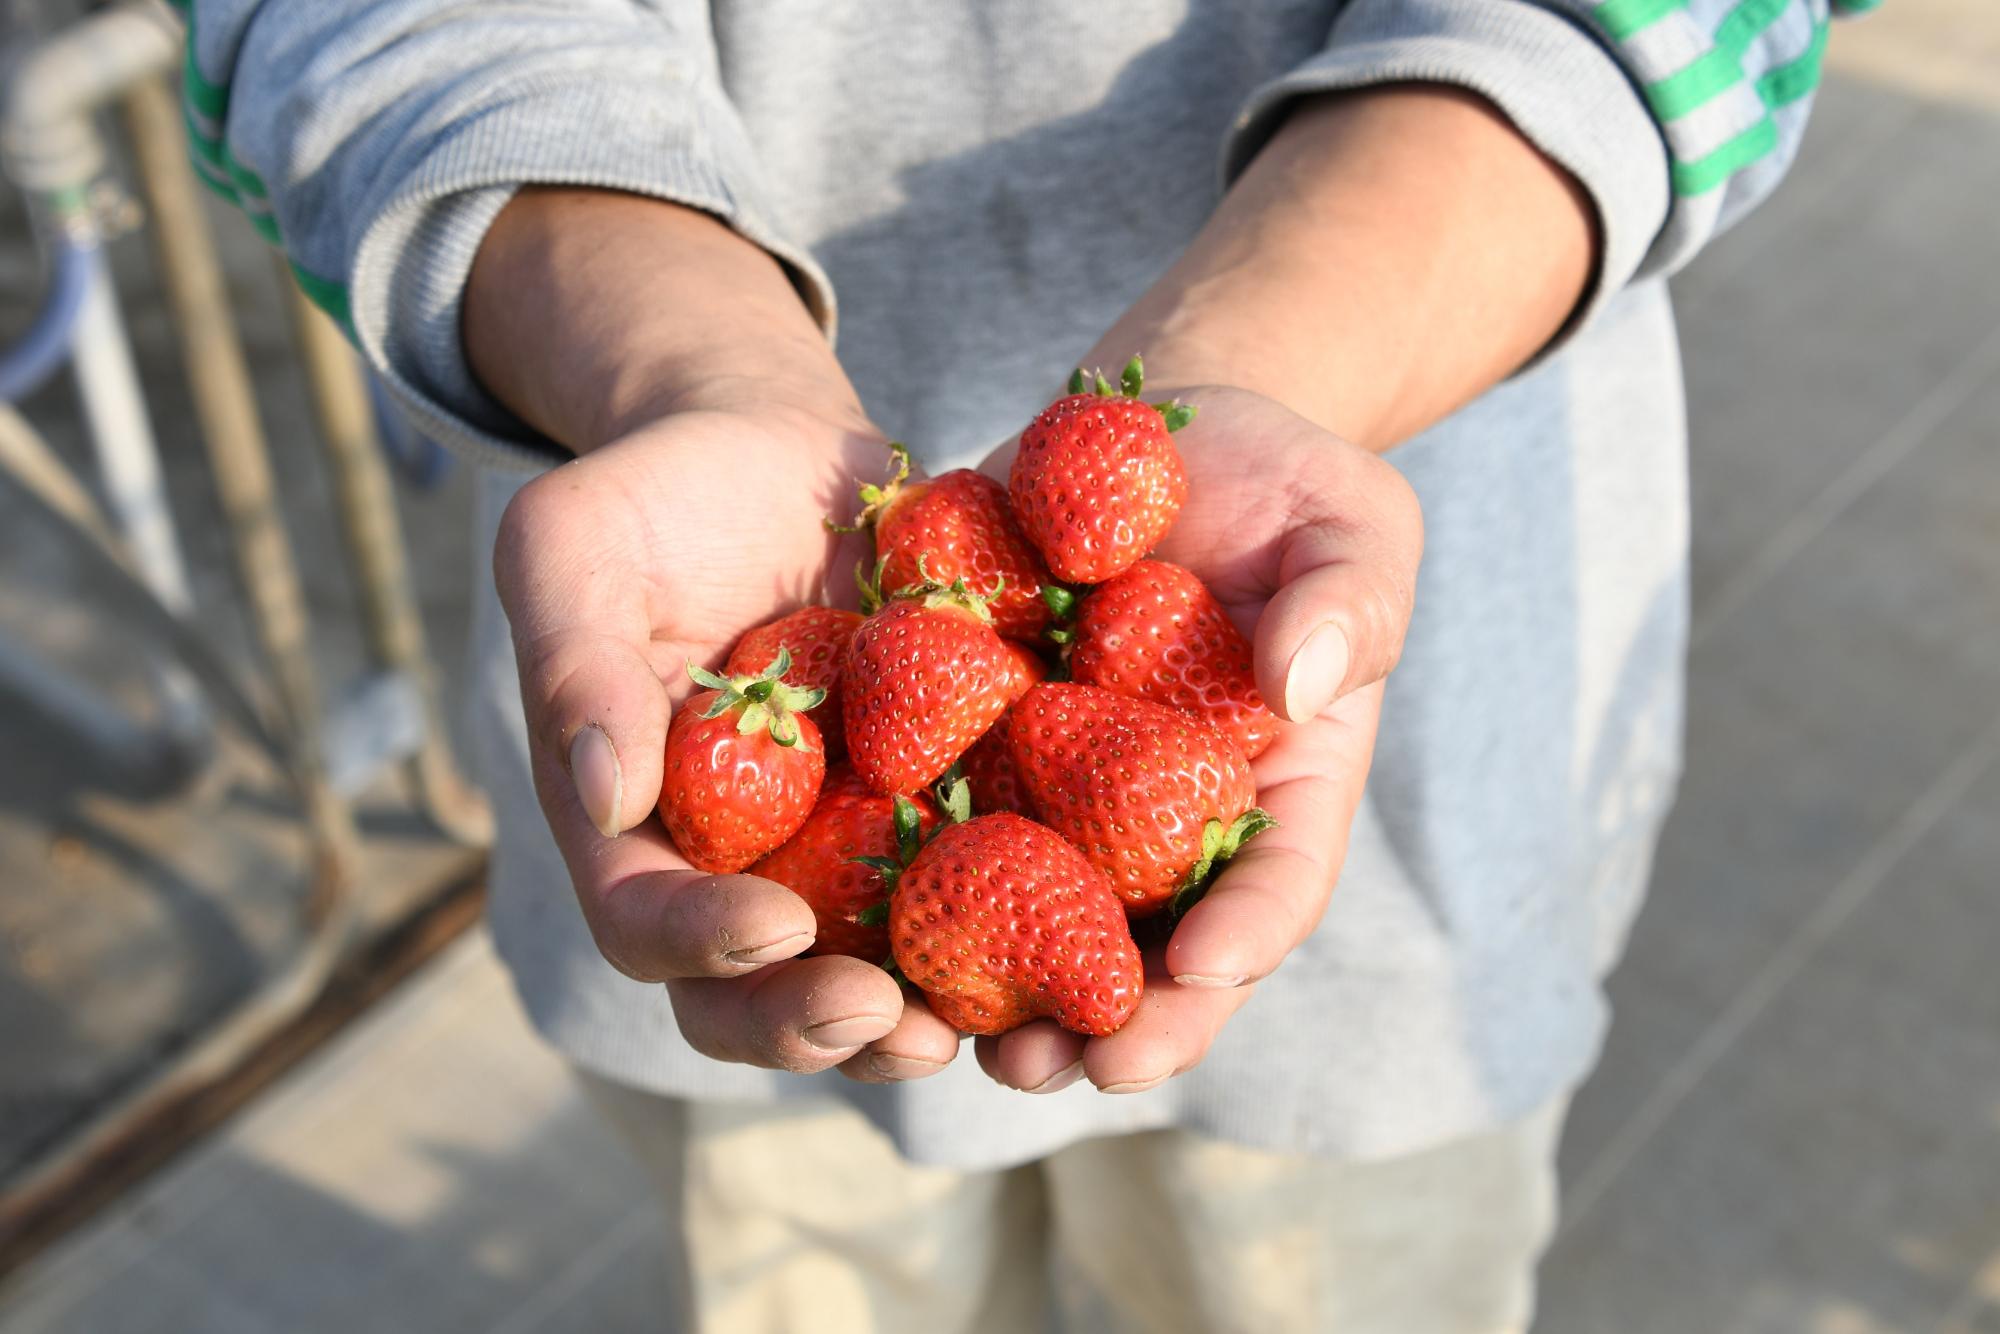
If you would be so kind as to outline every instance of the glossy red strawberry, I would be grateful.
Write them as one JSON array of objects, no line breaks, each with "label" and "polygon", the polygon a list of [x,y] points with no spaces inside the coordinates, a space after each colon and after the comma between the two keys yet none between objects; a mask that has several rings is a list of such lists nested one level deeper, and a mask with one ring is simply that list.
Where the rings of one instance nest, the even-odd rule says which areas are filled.
[{"label": "glossy red strawberry", "polygon": [[1145,555],[1167,533],[1187,496],[1188,481],[1170,432],[1192,418],[1194,409],[1174,402],[1156,407],[1138,399],[1144,378],[1139,357],[1132,358],[1116,391],[1098,375],[1094,391],[1085,391],[1081,370],[1071,381],[1071,394],[1046,408],[1022,434],[1010,474],[1008,493],[1021,527],[1057,578],[1074,583],[1097,583],[1115,576]]},{"label": "glossy red strawberry", "polygon": [[1281,721],[1265,704],[1255,684],[1251,645],[1199,578],[1182,567],[1149,559],[1100,585],[1081,602],[1074,625],[1065,632],[1071,646],[1068,661],[1071,679],[1195,713],[1229,734],[1248,758],[1255,758],[1275,740]]},{"label": "glossy red strawberry", "polygon": [[1272,822],[1253,806],[1255,791],[1248,762],[1231,739],[1194,715],[1094,686],[1071,683],[1042,683],[1029,692],[1010,713],[1010,741],[1016,769],[1040,820],[1072,842],[1110,881],[1132,917],[1147,916],[1173,905],[1180,911],[1202,892],[1218,865]]},{"label": "glossy red strawberry", "polygon": [[688,699],[674,715],[668,731],[659,813],[671,837],[692,866],[711,872],[738,872],[785,842],[808,819],[826,771],[819,730],[805,712],[823,701],[824,691],[791,686],[782,680],[791,662],[784,651],[760,674],[724,677],[689,664],[690,677],[708,689]]},{"label": "glossy red strawberry", "polygon": [[1006,488],[996,480],[969,469],[952,470],[934,478],[909,481],[910,459],[904,445],[891,443],[896,468],[887,483],[859,488],[864,507],[851,526],[828,524],[839,532],[872,526],[881,587],[891,591],[933,579],[946,583],[962,578],[973,592],[987,598],[996,633],[1008,638],[1035,640],[1049,623],[1049,612],[1039,592],[1050,576],[1009,509]]},{"label": "glossy red strawberry", "polygon": [[[979,738],[961,760],[962,772],[970,787],[972,810],[981,814],[1005,811],[1030,816],[1034,814],[1016,772],[1008,739],[1010,709]],[[1007,688],[1010,703],[1047,676],[1047,665],[1022,644],[1008,644],[1017,668]]]},{"label": "glossy red strawberry", "polygon": [[806,606],[744,634],[732,651],[724,670],[730,675],[755,674],[774,660],[781,649],[789,652],[792,666],[787,678],[793,686],[824,689],[826,696],[815,717],[828,758],[834,759],[845,753],[839,681],[848,642],[864,618],[857,612],[823,606]]},{"label": "glossy red strawberry", "polygon": [[788,886],[812,907],[817,923],[817,937],[808,954],[845,954],[878,965],[888,957],[888,933],[881,921],[863,921],[877,917],[889,890],[881,870],[856,859],[869,857],[911,859],[926,834],[938,824],[938,815],[928,798],[920,794],[902,803],[907,811],[903,828],[898,827],[895,799],[874,793],[844,764],[828,771],[817,805],[790,841],[750,867],[751,873]]},{"label": "glossy red strawberry", "polygon": [[862,624],[851,640],[843,675],[844,719],[850,758],[856,771],[873,790],[886,795],[915,792],[939,778],[1005,710],[1019,662],[993,629],[983,602],[959,581],[946,589],[930,583],[904,590]]},{"label": "glossy red strawberry", "polygon": [[997,1035],[1043,1015],[1086,1036],[1112,1033],[1132,1016],[1143,991],[1143,966],[1124,914],[1103,877],[1060,835],[1015,814],[994,814],[943,827],[896,878],[890,901],[889,926],[892,955],[906,978],[924,991],[932,1011],[963,1033]]}]

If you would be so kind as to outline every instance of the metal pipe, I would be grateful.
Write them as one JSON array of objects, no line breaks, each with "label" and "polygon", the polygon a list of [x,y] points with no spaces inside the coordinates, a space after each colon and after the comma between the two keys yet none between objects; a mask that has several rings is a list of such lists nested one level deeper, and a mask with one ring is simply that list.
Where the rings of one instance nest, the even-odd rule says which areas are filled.
[{"label": "metal pipe", "polygon": [[348,344],[326,315],[306,299],[281,264],[280,279],[316,413],[334,492],[335,508],[355,577],[366,643],[376,666],[405,675],[415,685],[426,715],[423,741],[407,762],[406,773],[419,803],[439,828],[461,843],[481,847],[491,841],[491,816],[479,794],[461,779],[450,751],[436,679],[412,585],[394,495],[376,432],[364,375]]},{"label": "metal pipe", "polygon": [[326,781],[320,734],[320,702],[303,593],[276,499],[270,459],[221,270],[188,166],[188,147],[176,99],[160,79],[151,76],[134,83],[123,99],[124,117],[151,217],[159,273],[176,330],[220,505],[257,640],[275,681],[295,772],[303,790],[307,819],[323,855],[347,872],[357,866],[356,838],[349,809]]},{"label": "metal pipe", "polygon": [[121,94],[136,79],[173,68],[182,54],[182,31],[171,11],[159,0],[126,0],[83,20],[41,43],[12,70],[0,102],[0,152],[9,175],[28,191],[55,197],[60,206],[71,206],[104,165],[104,150],[91,115],[99,106]]},{"label": "metal pipe", "polygon": [[104,282],[101,254],[94,231],[86,227],[57,228],[51,245],[49,290],[33,322],[19,340],[0,354],[0,402],[19,402],[54,375],[68,356],[75,325],[91,285]]},{"label": "metal pipe", "polygon": [[192,608],[192,595],[166,495],[164,477],[146,403],[114,290],[108,281],[92,283],[78,317],[72,345],[72,364],[108,505],[145,580],[164,605],[179,614]]},{"label": "metal pipe", "polygon": [[177,662],[185,664],[206,691],[265,754],[282,767],[286,756],[274,733],[227,668],[190,622],[167,609],[148,586],[119,536],[89,494],[27,422],[9,406],[0,403],[0,471],[21,487],[24,494],[79,538],[79,548],[93,566],[89,574],[123,596],[111,611],[129,620],[132,631],[158,639],[170,648]]}]

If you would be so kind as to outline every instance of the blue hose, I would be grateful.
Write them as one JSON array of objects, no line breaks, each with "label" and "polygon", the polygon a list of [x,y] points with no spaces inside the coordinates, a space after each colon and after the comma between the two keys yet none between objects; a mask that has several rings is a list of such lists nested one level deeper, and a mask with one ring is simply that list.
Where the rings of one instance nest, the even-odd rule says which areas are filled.
[{"label": "blue hose", "polygon": [[0,402],[16,403],[42,385],[67,359],[76,322],[92,283],[99,280],[103,262],[101,249],[94,241],[59,235],[55,245],[51,287],[33,323],[17,343],[0,354]]}]

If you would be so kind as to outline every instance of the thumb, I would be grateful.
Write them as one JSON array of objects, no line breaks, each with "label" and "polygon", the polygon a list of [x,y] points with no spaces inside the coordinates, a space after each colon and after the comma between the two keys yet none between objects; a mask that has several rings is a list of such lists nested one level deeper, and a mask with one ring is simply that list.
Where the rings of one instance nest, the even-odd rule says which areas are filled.
[{"label": "thumb", "polygon": [[652,628],[641,599],[631,591],[641,582],[624,576],[617,542],[584,488],[559,484],[583,470],[579,462],[528,483],[503,515],[494,553],[495,582],[512,631],[531,755],[543,801],[560,840],[569,822],[556,817],[571,802],[600,834],[611,837],[642,822],[656,803],[662,779],[670,699],[648,653]]},{"label": "thumb", "polygon": [[1253,640],[1255,673],[1259,691],[1280,715],[1297,722],[1314,717],[1342,696],[1383,679],[1399,660],[1413,607],[1417,569],[1422,549],[1422,519],[1414,494],[1392,466],[1371,458],[1366,485],[1345,492],[1339,515],[1301,510],[1299,524],[1284,535],[1278,587],[1258,619]]},{"label": "thumb", "polygon": [[531,745],[567,771],[577,801],[592,826],[609,838],[645,820],[658,801],[663,775],[665,741],[670,713],[667,691],[644,652],[626,639],[573,629],[519,648],[522,692]]}]

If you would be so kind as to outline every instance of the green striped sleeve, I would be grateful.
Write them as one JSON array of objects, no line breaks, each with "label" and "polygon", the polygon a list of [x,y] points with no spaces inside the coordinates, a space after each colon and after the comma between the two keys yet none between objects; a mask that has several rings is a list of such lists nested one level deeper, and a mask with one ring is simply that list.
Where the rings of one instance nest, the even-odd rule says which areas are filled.
[{"label": "green striped sleeve", "polygon": [[[182,86],[183,111],[192,167],[198,179],[220,196],[241,208],[254,230],[269,243],[283,250],[285,244],[263,179],[230,152],[225,133],[230,94],[227,84],[209,80],[200,68],[191,0],[170,0],[187,27]],[[353,342],[348,291],[344,283],[310,273],[288,257],[289,268],[304,294],[330,316]]]}]

